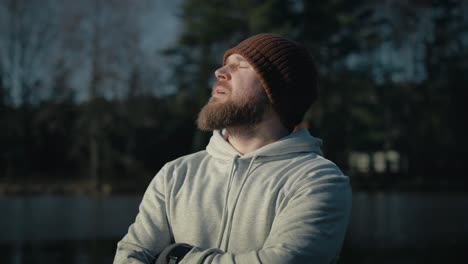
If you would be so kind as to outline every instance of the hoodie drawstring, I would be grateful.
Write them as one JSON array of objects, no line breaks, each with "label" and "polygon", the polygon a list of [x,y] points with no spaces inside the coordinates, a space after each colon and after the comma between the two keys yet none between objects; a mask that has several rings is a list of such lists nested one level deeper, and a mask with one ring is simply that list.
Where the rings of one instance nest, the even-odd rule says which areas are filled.
[{"label": "hoodie drawstring", "polygon": [[[231,233],[232,225],[234,214],[240,195],[245,184],[247,180],[250,173],[251,168],[257,156],[254,156],[251,160],[248,167],[238,192],[235,198],[232,210],[228,223],[228,234],[230,234]],[[227,240],[226,243],[226,251],[228,250],[229,244],[229,240]]]},{"label": "hoodie drawstring", "polygon": [[221,227],[220,232],[218,236],[218,244],[217,248],[221,248],[222,239],[226,224],[226,220],[228,213],[228,200],[233,179],[234,172],[236,168],[236,162],[239,156],[236,155],[233,160],[232,163],[231,169],[228,181],[228,184],[225,196],[224,201],[223,211],[221,221]]}]

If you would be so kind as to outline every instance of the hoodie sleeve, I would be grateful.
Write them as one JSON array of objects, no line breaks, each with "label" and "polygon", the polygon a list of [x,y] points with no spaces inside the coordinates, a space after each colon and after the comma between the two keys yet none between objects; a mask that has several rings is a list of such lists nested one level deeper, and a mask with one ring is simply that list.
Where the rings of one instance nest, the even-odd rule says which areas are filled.
[{"label": "hoodie sleeve", "polygon": [[200,263],[225,264],[242,263],[248,264],[261,263],[275,264],[298,263],[333,263],[341,248],[348,222],[351,208],[351,191],[348,177],[329,169],[326,169],[313,174],[323,174],[318,177],[311,177],[319,180],[306,179],[298,183],[296,188],[290,193],[287,203],[277,214],[272,226],[271,232],[262,248],[258,250],[237,254],[225,253],[217,249],[209,249],[193,248],[181,262],[185,264]]},{"label": "hoodie sleeve", "polygon": [[167,172],[167,166],[166,164],[154,178],[148,187],[139,206],[139,212],[136,217],[135,222],[129,227],[128,232],[118,244],[116,253],[113,264],[127,263],[135,264],[140,263],[153,263],[160,252],[171,243],[171,234],[167,219],[165,203],[165,188],[164,179]]}]

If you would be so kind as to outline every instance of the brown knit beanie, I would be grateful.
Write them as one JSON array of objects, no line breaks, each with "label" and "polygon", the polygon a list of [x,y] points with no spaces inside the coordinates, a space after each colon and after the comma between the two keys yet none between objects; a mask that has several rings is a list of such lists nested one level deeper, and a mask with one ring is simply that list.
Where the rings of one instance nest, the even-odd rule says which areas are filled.
[{"label": "brown knit beanie", "polygon": [[226,51],[224,55],[224,65],[228,56],[235,53],[239,54],[245,58],[253,67],[260,78],[263,87],[274,109],[279,115],[286,128],[292,131],[296,125],[300,123],[308,109],[315,100],[317,96],[317,71],[315,65],[306,49],[300,44],[276,35],[268,34],[257,34],[241,42],[236,46]]}]

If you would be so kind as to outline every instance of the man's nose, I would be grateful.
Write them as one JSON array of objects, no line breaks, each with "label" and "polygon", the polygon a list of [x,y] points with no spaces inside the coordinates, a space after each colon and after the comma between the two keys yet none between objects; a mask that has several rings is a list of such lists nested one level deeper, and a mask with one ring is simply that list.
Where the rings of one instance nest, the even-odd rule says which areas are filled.
[{"label": "man's nose", "polygon": [[224,66],[220,68],[215,71],[215,75],[218,80],[230,80],[231,78],[231,76],[227,69],[226,65],[224,65]]}]

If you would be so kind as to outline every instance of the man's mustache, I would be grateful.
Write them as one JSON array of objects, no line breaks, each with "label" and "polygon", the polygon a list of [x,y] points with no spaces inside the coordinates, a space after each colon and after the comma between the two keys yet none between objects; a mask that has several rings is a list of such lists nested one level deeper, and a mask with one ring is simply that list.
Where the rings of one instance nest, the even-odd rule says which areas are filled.
[{"label": "man's mustache", "polygon": [[218,87],[221,87],[229,91],[233,90],[232,89],[230,85],[230,84],[225,81],[216,81],[213,85],[212,89],[214,90],[215,89]]}]

